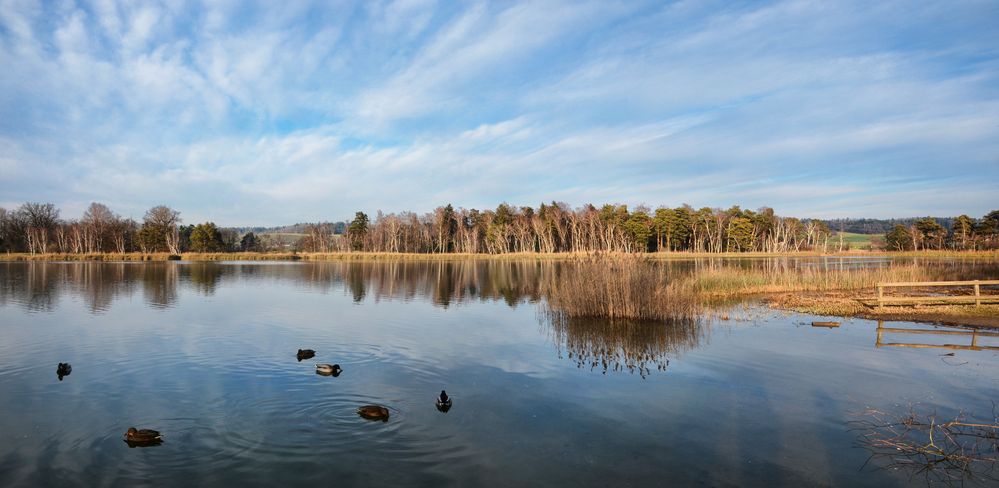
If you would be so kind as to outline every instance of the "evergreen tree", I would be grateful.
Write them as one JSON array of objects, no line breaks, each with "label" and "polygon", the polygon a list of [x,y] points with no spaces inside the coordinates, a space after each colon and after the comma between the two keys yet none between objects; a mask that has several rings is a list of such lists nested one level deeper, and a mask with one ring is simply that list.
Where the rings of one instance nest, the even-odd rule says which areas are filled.
[{"label": "evergreen tree", "polygon": [[912,237],[908,229],[904,226],[898,223],[885,237],[886,246],[888,251],[907,251],[913,249]]},{"label": "evergreen tree", "polygon": [[221,234],[217,226],[211,222],[196,225],[190,235],[190,244],[192,252],[218,252],[222,251],[224,246]]}]

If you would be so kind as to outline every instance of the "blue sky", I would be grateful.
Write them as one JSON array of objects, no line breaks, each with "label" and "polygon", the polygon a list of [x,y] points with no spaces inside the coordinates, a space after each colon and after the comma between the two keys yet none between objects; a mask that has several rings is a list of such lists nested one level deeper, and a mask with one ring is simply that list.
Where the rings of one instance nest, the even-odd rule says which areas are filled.
[{"label": "blue sky", "polygon": [[221,225],[270,225],[349,218],[356,211],[429,211],[443,203],[484,209],[502,202],[534,206],[543,201],[668,205],[774,207],[779,214],[812,217],[892,217],[969,214],[978,217],[999,205],[999,2],[842,1],[712,2],[452,2],[423,0],[342,2],[117,2],[110,0],[46,2],[0,0],[0,206],[11,208],[25,201],[55,202],[68,218],[78,217],[91,201],[103,202],[121,214],[138,218],[152,205],[165,204],[180,210],[186,223],[213,220]]}]

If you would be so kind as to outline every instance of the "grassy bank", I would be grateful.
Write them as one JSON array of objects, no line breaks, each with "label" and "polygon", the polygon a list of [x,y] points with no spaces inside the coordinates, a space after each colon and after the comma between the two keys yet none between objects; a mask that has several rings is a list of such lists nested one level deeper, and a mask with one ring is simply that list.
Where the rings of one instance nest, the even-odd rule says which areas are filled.
[{"label": "grassy bank", "polygon": [[[783,253],[716,253],[678,252],[639,254],[613,253],[540,253],[533,252],[494,254],[454,253],[438,254],[366,252],[308,253],[278,252],[182,253],[180,259],[192,261],[285,261],[300,260],[323,261],[393,261],[430,260],[437,261],[478,259],[499,260],[562,260],[586,258],[595,256],[629,258],[637,257],[645,259],[661,260],[705,258],[717,258],[732,259],[790,257],[865,257],[952,258],[999,259],[999,251],[925,251],[892,253],[880,252],[852,251],[840,253],[826,253],[803,251]],[[0,253],[0,261],[168,261],[172,255],[168,253],[35,253]]]},{"label": "grassy bank", "polygon": [[453,253],[443,254],[355,252],[329,253],[243,252],[231,253],[183,253],[179,255],[172,255],[168,253],[55,253],[0,253],[0,261],[167,261],[172,258],[190,261],[295,261],[299,260],[314,261],[445,261],[479,259],[498,260],[561,260],[583,258],[588,253],[523,253],[489,254]]},{"label": "grassy bank", "polygon": [[881,308],[864,306],[861,300],[874,298],[872,294],[840,293],[831,292],[818,294],[779,294],[767,297],[765,301],[773,308],[811,314],[842,317],[857,317],[875,320],[896,321],[912,321],[931,322],[952,325],[973,326],[999,328],[999,304],[969,305],[938,305],[888,306]]},{"label": "grassy bank", "polygon": [[875,287],[877,283],[958,280],[966,277],[945,270],[913,264],[883,268],[844,270],[827,272],[812,269],[798,270],[744,270],[732,268],[713,269],[699,272],[692,278],[699,293],[706,303],[723,303],[755,296],[762,297],[767,304],[774,308],[818,315],[845,317],[858,317],[879,320],[919,321],[992,327],[999,327],[999,305],[983,305],[979,306],[959,304],[870,307],[864,304],[876,299]]},{"label": "grassy bank", "polygon": [[872,290],[878,282],[898,282],[931,281],[945,278],[943,274],[918,265],[903,265],[881,268],[864,268],[828,271],[815,268],[743,269],[723,267],[700,270],[692,277],[695,289],[703,296],[724,298],[753,295],[795,292]]}]

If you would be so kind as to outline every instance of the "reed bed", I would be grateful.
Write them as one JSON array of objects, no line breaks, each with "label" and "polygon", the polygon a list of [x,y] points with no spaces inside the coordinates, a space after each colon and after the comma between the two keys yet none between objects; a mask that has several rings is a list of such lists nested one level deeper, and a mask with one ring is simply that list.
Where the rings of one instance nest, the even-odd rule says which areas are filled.
[{"label": "reed bed", "polygon": [[692,276],[694,289],[700,294],[709,297],[720,297],[791,292],[841,291],[867,289],[872,290],[878,282],[895,282],[930,281],[944,278],[947,272],[919,265],[902,265],[877,268],[866,268],[839,270],[827,270],[811,268],[743,269],[732,267],[719,267],[700,270]]},{"label": "reed bed", "polygon": [[[321,261],[457,261],[480,260],[519,261],[544,261],[577,259],[590,255],[587,253],[545,253],[527,252],[498,254],[456,253],[431,254],[427,253],[354,252],[311,253],[289,252],[233,252],[199,253],[188,252],[177,255],[166,253],[147,253],[131,252],[122,253],[0,253],[0,261],[168,261],[173,255],[189,261],[293,261],[298,260]],[[625,256],[624,252],[609,254]]]},{"label": "reed bed", "polygon": [[[310,260],[315,261],[353,261],[374,260],[411,261],[492,260],[576,260],[591,257],[594,253],[585,252],[553,253],[524,252],[495,254],[467,253],[444,253],[440,254],[418,253],[360,252],[307,253],[291,252],[240,252],[194,253],[188,252],[180,255],[184,260],[201,261],[224,261],[229,260],[252,261]],[[825,253],[810,251],[779,253],[715,253],[693,252],[667,252],[644,254],[618,253],[598,253],[607,258],[662,260],[704,258],[742,259],[751,258],[841,256],[864,256],[948,258],[999,260],[999,250],[986,251],[943,251],[885,252],[854,251],[838,253]],[[165,261],[170,259],[170,253],[152,253],[131,252],[127,253],[0,253],[0,261]]]},{"label": "reed bed", "polygon": [[676,321],[693,319],[700,315],[700,306],[698,295],[689,279],[674,279],[669,268],[656,261],[636,256],[609,257],[602,255],[595,255],[563,263],[550,278],[544,292],[551,312],[569,318],[592,317],[611,319],[660,320]]},{"label": "reed bed", "polygon": [[168,253],[147,253],[133,252],[131,253],[37,253],[33,254],[25,253],[0,253],[0,261],[165,261],[169,260],[171,255]]}]

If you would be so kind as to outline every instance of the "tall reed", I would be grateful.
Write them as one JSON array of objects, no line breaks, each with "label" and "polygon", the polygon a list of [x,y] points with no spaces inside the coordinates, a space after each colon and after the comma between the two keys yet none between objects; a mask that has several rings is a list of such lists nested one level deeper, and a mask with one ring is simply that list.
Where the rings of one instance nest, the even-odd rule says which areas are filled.
[{"label": "tall reed", "polygon": [[570,318],[593,317],[614,319],[661,320],[683,320],[695,318],[700,310],[697,294],[690,280],[674,275],[663,263],[637,256],[614,256],[593,255],[562,263],[548,279],[544,292],[550,311]]},{"label": "tall reed", "polygon": [[829,270],[809,268],[744,269],[733,267],[720,267],[698,270],[692,277],[692,285],[697,292],[706,296],[734,296],[771,293],[793,292],[871,290],[880,282],[899,282],[930,281],[946,278],[950,275],[946,271],[919,265],[908,265],[837,270]]}]

